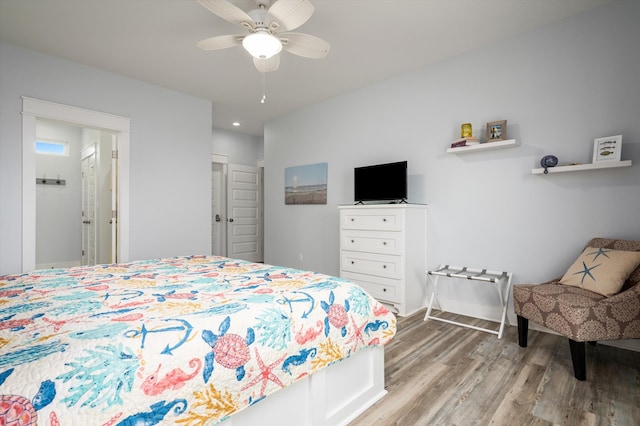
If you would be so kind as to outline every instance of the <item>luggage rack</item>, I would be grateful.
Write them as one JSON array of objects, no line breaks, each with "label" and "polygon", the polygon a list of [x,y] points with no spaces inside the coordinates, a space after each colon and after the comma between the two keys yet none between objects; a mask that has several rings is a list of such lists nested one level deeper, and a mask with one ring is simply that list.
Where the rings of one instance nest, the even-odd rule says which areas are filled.
[{"label": "luggage rack", "polygon": [[[485,269],[476,269],[467,267],[453,266],[443,264],[436,270],[427,270],[427,280],[432,282],[433,290],[424,320],[431,319],[464,327],[495,334],[500,338],[502,337],[506,320],[506,316],[508,301],[512,278],[512,273],[505,271],[493,271]],[[498,293],[502,309],[502,313],[499,330],[478,327],[473,325],[450,320],[432,316],[431,311],[435,300],[441,308],[440,304],[437,300],[437,285],[440,277],[464,279],[483,282],[492,284]]]}]

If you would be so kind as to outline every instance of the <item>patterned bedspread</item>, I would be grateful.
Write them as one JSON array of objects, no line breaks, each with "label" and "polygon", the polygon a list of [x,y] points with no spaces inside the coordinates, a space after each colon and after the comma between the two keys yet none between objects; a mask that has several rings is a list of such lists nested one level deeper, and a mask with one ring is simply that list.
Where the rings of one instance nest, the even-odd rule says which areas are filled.
[{"label": "patterned bedspread", "polygon": [[108,265],[36,271],[26,275],[0,276],[0,425],[54,425],[214,424],[301,378],[350,355],[365,346],[386,344],[395,333],[395,317],[358,286],[346,280],[316,273],[216,257],[191,256]]}]

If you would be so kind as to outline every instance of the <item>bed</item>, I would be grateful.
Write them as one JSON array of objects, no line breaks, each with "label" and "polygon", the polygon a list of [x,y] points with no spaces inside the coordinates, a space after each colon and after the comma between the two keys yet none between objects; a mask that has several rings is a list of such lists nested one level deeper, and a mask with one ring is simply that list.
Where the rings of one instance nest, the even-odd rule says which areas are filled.
[{"label": "bed", "polygon": [[308,424],[313,425],[346,424],[384,394],[383,347],[395,334],[396,321],[394,315],[353,282],[324,274],[212,256],[186,256],[109,265],[43,270],[18,275],[0,276],[0,425],[135,425],[172,424],[181,425]]}]

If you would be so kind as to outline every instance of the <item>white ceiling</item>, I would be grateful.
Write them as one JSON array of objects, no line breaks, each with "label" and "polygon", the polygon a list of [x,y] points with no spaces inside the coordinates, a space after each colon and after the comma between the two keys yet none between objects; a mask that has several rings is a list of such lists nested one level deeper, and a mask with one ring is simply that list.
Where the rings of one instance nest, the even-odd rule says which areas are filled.
[{"label": "white ceiling", "polygon": [[[308,105],[343,94],[391,77],[402,74],[599,6],[612,0],[311,0],[316,9],[314,15],[296,31],[317,36],[331,43],[331,50],[324,60],[305,59],[286,52],[282,53],[279,71],[265,74],[257,72],[249,55],[241,47],[205,52],[196,47],[197,41],[217,35],[243,34],[244,30],[217,17],[193,0],[0,0],[0,40],[210,100],[213,104],[213,125],[219,127],[262,136],[264,121]],[[245,11],[255,8],[254,0],[230,0]],[[266,103],[260,104],[264,85],[266,89]],[[232,128],[231,123],[238,120],[241,128]]]}]

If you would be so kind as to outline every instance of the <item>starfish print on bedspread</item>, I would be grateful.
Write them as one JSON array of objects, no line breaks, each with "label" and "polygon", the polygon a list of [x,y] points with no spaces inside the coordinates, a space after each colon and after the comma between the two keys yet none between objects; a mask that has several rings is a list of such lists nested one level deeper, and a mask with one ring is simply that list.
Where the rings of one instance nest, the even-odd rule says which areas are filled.
[{"label": "starfish print on bedspread", "polygon": [[346,346],[353,342],[354,344],[352,351],[355,351],[358,347],[359,342],[364,346],[365,345],[363,333],[363,330],[368,323],[367,319],[362,325],[358,326],[355,320],[351,314],[349,316],[353,325],[353,333],[345,343],[345,347]]},{"label": "starfish print on bedspread", "polygon": [[241,389],[244,391],[261,381],[261,385],[259,398],[264,397],[266,388],[268,381],[271,381],[277,384],[284,389],[284,384],[280,380],[272,371],[276,366],[280,365],[286,356],[284,354],[281,358],[266,366],[260,356],[257,348],[254,348],[257,362],[258,362],[260,370],[256,376]]}]

